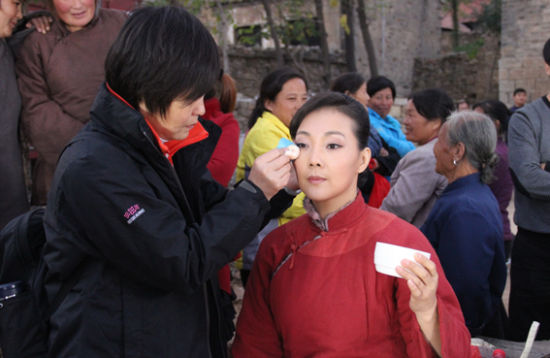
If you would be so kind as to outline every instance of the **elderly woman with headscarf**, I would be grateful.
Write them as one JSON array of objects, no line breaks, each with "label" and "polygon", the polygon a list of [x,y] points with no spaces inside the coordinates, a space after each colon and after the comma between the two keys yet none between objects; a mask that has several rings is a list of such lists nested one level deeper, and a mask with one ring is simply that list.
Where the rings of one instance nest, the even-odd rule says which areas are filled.
[{"label": "elderly woman with headscarf", "polygon": [[98,88],[104,79],[104,62],[109,49],[126,19],[126,14],[118,10],[101,9],[96,0],[48,0],[48,6],[54,17],[50,31],[45,34],[34,32],[27,37],[21,47],[16,68],[23,106],[21,116],[24,131],[30,143],[35,149],[38,155],[33,171],[32,194],[31,202],[36,205],[45,204],[58,157],[64,147],[89,119],[89,112]]},{"label": "elderly woman with headscarf", "polygon": [[433,245],[441,261],[444,271],[460,302],[467,326],[473,336],[479,335],[503,338],[506,315],[501,300],[507,275],[504,256],[502,223],[498,204],[487,183],[492,179],[492,171],[497,159],[495,152],[497,137],[495,127],[489,117],[472,111],[455,112],[441,128],[434,150],[436,161],[436,171],[447,178],[449,183],[429,215],[421,230]]}]

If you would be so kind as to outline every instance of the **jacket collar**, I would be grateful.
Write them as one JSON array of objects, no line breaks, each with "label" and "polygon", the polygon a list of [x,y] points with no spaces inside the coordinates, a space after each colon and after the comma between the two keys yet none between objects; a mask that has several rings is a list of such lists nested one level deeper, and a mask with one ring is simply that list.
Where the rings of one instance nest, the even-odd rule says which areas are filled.
[{"label": "jacket collar", "polygon": [[461,190],[466,187],[468,187],[474,185],[480,185],[482,184],[480,176],[480,173],[477,172],[457,179],[448,185],[443,193],[447,193],[459,190]]},{"label": "jacket collar", "polygon": [[123,139],[133,146],[140,148],[143,144],[148,142],[155,137],[146,123],[141,113],[126,103],[120,96],[116,96],[109,92],[104,82],[101,86],[92,106],[90,111],[92,124],[99,124],[99,126],[114,135]]},{"label": "jacket collar", "polygon": [[[168,159],[172,164],[172,158],[178,150],[196,143],[205,139],[208,137],[208,132],[204,127],[204,122],[199,122],[192,130],[189,137],[182,141],[173,141],[163,142],[148,124],[142,115],[120,96],[104,83],[101,87],[92,107],[91,112],[92,121],[100,123],[101,127],[105,128],[111,133],[127,141],[133,146],[139,148],[149,147],[152,141],[163,154],[168,154]],[[215,134],[213,143],[214,147],[218,138]],[[215,131],[214,126],[209,126],[210,131]]]},{"label": "jacket collar", "polygon": [[155,130],[148,120],[145,120],[156,139],[159,147],[165,156],[170,162],[173,166],[173,157],[176,153],[176,152],[185,147],[194,144],[207,138],[208,137],[208,133],[201,124],[199,121],[191,130],[186,138],[182,140],[173,140],[167,141],[162,139]]},{"label": "jacket collar", "polygon": [[373,117],[381,121],[391,122],[392,120],[397,121],[397,120],[390,115],[389,114],[385,117],[380,116],[378,113],[371,108],[369,107],[367,107],[369,116],[369,118]]},{"label": "jacket collar", "polygon": [[353,225],[353,223],[362,218],[367,207],[362,196],[359,191],[355,199],[336,212],[329,214],[323,221],[310,199],[306,197],[304,200],[304,207],[310,217],[312,225],[313,225],[318,229],[329,232],[339,231],[347,228]]}]

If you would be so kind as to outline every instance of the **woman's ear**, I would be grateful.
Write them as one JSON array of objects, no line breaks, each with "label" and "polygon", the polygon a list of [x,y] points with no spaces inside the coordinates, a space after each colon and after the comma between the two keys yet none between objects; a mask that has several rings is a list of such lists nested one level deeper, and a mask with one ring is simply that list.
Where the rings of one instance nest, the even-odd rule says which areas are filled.
[{"label": "woman's ear", "polygon": [[464,143],[460,142],[459,143],[455,145],[453,149],[453,153],[456,157],[457,161],[459,161],[463,159],[465,155],[465,147]]},{"label": "woman's ear", "polygon": [[360,152],[360,159],[359,166],[357,172],[358,173],[365,171],[369,164],[371,159],[371,152],[370,148],[366,147]]},{"label": "woman's ear", "polygon": [[271,112],[272,112],[273,104],[273,102],[271,100],[267,99],[264,102],[264,108],[270,111]]}]

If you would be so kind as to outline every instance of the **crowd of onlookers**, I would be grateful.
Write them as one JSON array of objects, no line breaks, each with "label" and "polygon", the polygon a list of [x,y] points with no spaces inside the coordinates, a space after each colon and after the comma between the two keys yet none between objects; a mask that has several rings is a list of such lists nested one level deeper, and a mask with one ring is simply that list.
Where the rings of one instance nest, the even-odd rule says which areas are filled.
[{"label": "crowd of onlookers", "polygon": [[[443,89],[424,89],[409,95],[401,122],[390,114],[397,93],[394,83],[384,75],[367,79],[358,73],[341,74],[326,91],[311,97],[305,76],[289,66],[276,69],[263,77],[242,148],[239,144],[239,126],[232,114],[236,100],[236,83],[220,67],[216,43],[201,22],[180,7],[141,8],[129,14],[100,8],[95,0],[51,0],[48,14],[34,19],[30,28],[12,33],[22,14],[19,0],[0,0],[0,96],[2,115],[0,228],[33,205],[47,205],[45,258],[49,271],[46,290],[51,298],[71,273],[85,272],[50,319],[50,355],[55,356],[132,356],[134,351],[146,356],[223,357],[234,332],[230,262],[237,258],[246,292],[232,350],[235,357],[308,356],[326,353],[335,356],[470,356],[469,337],[478,336],[524,340],[532,320],[542,322],[537,339],[550,339],[550,94],[528,103],[525,89],[515,89],[512,109],[496,99],[472,104],[455,102]],[[430,254],[402,261],[396,271],[400,278],[378,274],[373,261],[376,241],[414,248]],[[33,161],[30,203],[24,179],[19,127],[38,155]],[[504,307],[502,299],[509,262],[511,282],[509,310]],[[511,231],[508,210],[514,192],[516,235]],[[285,147],[292,142],[301,150],[297,159],[287,157]],[[546,72],[550,76],[550,39],[543,48]],[[235,172],[237,185],[229,185]]]}]

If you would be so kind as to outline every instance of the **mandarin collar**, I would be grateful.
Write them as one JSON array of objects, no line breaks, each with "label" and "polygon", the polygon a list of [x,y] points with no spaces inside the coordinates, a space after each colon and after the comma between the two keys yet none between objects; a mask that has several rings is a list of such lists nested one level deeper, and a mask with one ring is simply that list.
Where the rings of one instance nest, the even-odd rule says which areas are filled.
[{"label": "mandarin collar", "polygon": [[304,206],[310,219],[310,222],[317,230],[329,232],[339,231],[350,227],[353,223],[362,218],[363,215],[367,208],[367,206],[359,190],[355,199],[347,204],[342,208],[335,212],[331,213],[323,220],[318,213],[310,199],[306,197],[304,200]]},{"label": "mandarin collar", "polygon": [[480,174],[481,173],[477,172],[476,173],[470,174],[466,176],[459,178],[454,181],[447,186],[444,192],[446,193],[462,189],[462,188],[477,184],[481,184],[482,182],[481,181]]}]

